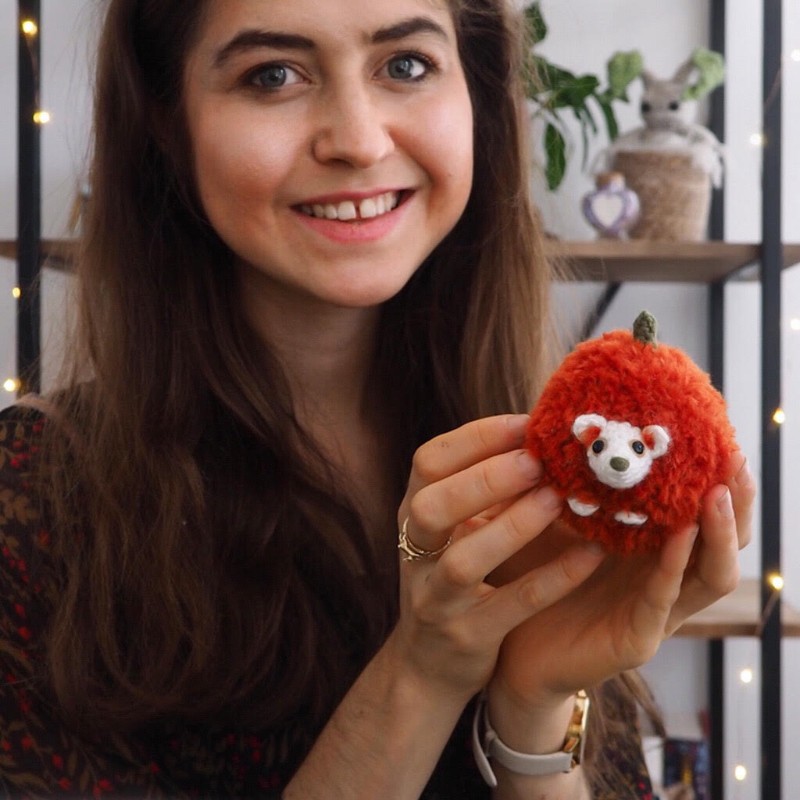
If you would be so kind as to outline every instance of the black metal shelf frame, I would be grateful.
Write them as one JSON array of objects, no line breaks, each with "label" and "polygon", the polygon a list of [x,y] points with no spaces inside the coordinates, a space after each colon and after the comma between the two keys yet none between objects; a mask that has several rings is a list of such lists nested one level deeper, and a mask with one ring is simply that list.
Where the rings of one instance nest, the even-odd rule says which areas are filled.
[{"label": "black metal shelf frame", "polygon": [[[761,556],[763,576],[781,571],[780,427],[771,418],[781,402],[781,365],[782,169],[782,0],[763,0],[763,49],[762,82],[764,102],[764,148],[762,175],[761,344],[762,373],[761,378],[762,411]],[[21,292],[17,307],[17,368],[22,392],[40,390],[41,307],[40,288],[41,193],[40,126],[33,118],[39,109],[41,0],[18,0],[18,125],[17,284]],[[772,605],[760,639],[761,673],[761,800],[780,800],[782,787],[781,692],[782,687],[780,597]],[[717,640],[710,642],[710,688],[712,727],[712,797],[722,798],[724,784],[722,710],[724,698],[724,643]],[[722,388],[724,377],[724,282],[713,283],[709,292],[709,338],[711,371],[715,384]],[[711,0],[711,47],[725,53],[726,0]],[[724,142],[724,86],[711,97],[711,127]],[[723,202],[719,192],[711,208],[711,238],[724,239]],[[22,20],[34,20],[40,31],[33,36],[22,31]],[[762,611],[773,594],[765,579],[762,588]],[[606,302],[610,302],[619,285],[610,286]]]},{"label": "black metal shelf frame", "polygon": [[[769,585],[768,576],[781,573],[781,524],[780,425],[773,422],[773,414],[781,405],[782,382],[781,367],[781,332],[782,316],[781,273],[783,260],[782,219],[782,118],[783,21],[782,0],[763,0],[762,70],[763,136],[760,279],[761,283],[761,567],[762,573],[761,610],[764,623],[759,642],[760,658],[760,795],[763,800],[779,800],[782,796],[782,686],[780,594]],[[709,690],[712,732],[711,746],[712,778],[711,797],[724,798],[724,641],[714,640],[709,643]],[[715,384],[722,389],[724,380],[725,289],[723,281],[709,287],[709,338],[711,374]],[[711,0],[711,48],[726,53],[726,0]],[[711,99],[711,125],[720,140],[725,141],[725,94],[723,86]],[[724,210],[721,194],[711,207],[711,238],[724,239]]]},{"label": "black metal shelf frame", "polygon": [[[41,227],[41,148],[40,125],[35,119],[35,115],[40,109],[40,47],[41,17],[40,0],[18,0],[18,162],[17,187],[17,283],[20,293],[17,303],[17,373],[21,393],[40,390],[41,304],[39,280]],[[26,33],[23,29],[23,21],[34,22],[36,32]]]}]

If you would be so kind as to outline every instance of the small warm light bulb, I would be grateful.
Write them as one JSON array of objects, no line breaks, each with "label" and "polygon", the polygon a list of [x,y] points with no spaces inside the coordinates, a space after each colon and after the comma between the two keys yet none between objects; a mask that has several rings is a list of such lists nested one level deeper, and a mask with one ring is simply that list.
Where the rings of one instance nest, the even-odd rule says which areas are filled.
[{"label": "small warm light bulb", "polygon": [[790,320],[790,327],[792,331],[800,331],[800,318],[795,317]]},{"label": "small warm light bulb", "polygon": [[9,378],[4,381],[3,386],[4,390],[9,393],[15,393],[19,388],[20,384],[19,380],[13,378]]},{"label": "small warm light bulb", "polygon": [[39,110],[34,113],[33,117],[33,121],[37,124],[43,125],[48,124],[51,120],[51,116],[49,112],[44,110]]},{"label": "small warm light bulb", "polygon": [[782,408],[777,408],[773,414],[772,418],[773,422],[778,425],[782,425],[786,420],[786,415]]},{"label": "small warm light bulb", "polygon": [[739,675],[740,681],[744,684],[748,684],[752,683],[754,676],[753,670],[750,668],[745,668],[741,670]]},{"label": "small warm light bulb", "polygon": [[784,579],[779,573],[775,573],[767,577],[768,582],[773,589],[777,591],[782,591],[785,585]]},{"label": "small warm light bulb", "polygon": [[35,36],[38,32],[38,26],[34,20],[28,19],[24,19],[21,24],[21,29],[25,35],[30,37]]},{"label": "small warm light bulb", "polygon": [[736,780],[740,782],[744,781],[747,777],[747,770],[745,766],[741,764],[737,764],[734,769],[734,776]]},{"label": "small warm light bulb", "polygon": [[22,293],[20,288],[18,287],[14,287],[11,292],[12,296],[15,300],[20,298]]},{"label": "small warm light bulb", "polygon": [[762,133],[753,133],[749,138],[750,144],[754,147],[764,147],[766,144],[766,136]]}]

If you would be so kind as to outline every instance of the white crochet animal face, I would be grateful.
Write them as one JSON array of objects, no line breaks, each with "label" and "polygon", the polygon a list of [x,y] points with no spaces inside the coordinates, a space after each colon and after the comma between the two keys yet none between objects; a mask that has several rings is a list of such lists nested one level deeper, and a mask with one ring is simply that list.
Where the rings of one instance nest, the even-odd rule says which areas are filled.
[{"label": "white crochet animal face", "polygon": [[659,79],[647,70],[642,71],[643,90],[640,109],[646,127],[656,130],[669,130],[678,125],[692,123],[696,112],[696,103],[685,99],[684,94],[689,84],[689,80],[694,71],[694,66],[691,61],[680,67],[671,79]]},{"label": "white crochet animal face", "polygon": [[625,421],[614,421],[597,414],[583,414],[576,418],[572,427],[573,434],[585,446],[589,465],[600,482],[614,489],[625,489],[634,486],[643,480],[650,471],[653,461],[666,453],[670,442],[670,436],[664,428],[658,425],[650,425],[641,429]]}]

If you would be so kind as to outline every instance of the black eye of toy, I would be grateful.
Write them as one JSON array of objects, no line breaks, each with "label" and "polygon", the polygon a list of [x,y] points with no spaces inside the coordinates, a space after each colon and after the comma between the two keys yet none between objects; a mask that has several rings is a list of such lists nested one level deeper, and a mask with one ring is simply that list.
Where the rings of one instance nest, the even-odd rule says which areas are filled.
[{"label": "black eye of toy", "polygon": [[641,112],[643,113],[647,113],[651,111],[652,107],[650,103],[645,101],[641,103]]},{"label": "black eye of toy", "polygon": [[603,451],[605,447],[605,442],[601,439],[597,439],[592,445],[592,450],[595,454],[599,454]]},{"label": "black eye of toy", "polygon": [[645,451],[645,446],[642,442],[637,440],[632,443],[631,446],[632,450],[638,455],[642,455]]},{"label": "black eye of toy", "polygon": [[676,111],[679,109],[679,103],[676,101],[671,101],[669,104],[669,110]]}]

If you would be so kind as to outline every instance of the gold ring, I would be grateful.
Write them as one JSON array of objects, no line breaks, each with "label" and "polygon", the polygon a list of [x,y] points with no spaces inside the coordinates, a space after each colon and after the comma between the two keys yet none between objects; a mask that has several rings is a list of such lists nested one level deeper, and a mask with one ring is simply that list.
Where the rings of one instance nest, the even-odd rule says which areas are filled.
[{"label": "gold ring", "polygon": [[403,561],[412,561],[430,559],[441,555],[451,543],[452,537],[448,538],[444,545],[435,550],[426,550],[418,547],[410,540],[407,529],[409,517],[406,517],[402,525],[398,541],[398,549],[403,551]]}]

